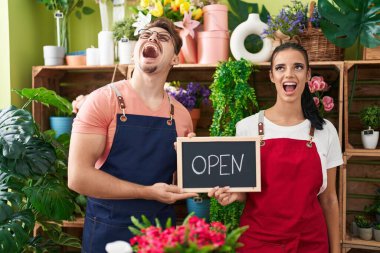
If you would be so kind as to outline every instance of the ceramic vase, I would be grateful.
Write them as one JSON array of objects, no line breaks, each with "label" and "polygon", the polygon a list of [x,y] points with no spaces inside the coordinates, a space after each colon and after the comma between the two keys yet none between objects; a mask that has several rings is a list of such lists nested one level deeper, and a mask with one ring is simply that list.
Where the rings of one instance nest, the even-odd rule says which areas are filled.
[{"label": "ceramic vase", "polygon": [[194,38],[189,35],[190,34],[185,35],[185,33],[183,29],[181,29],[179,33],[183,43],[181,50],[181,55],[182,53],[184,63],[197,63],[197,51],[195,37]]},{"label": "ceramic vase", "polygon": [[361,131],[361,138],[363,145],[364,148],[367,149],[376,149],[379,138],[379,131],[372,131],[372,134],[368,134],[367,131],[369,130],[363,130],[365,131]]},{"label": "ceramic vase", "polygon": [[230,46],[231,51],[235,59],[239,60],[243,58],[254,63],[258,63],[268,61],[271,55],[272,49],[272,40],[265,37],[263,40],[263,47],[259,52],[255,53],[251,53],[245,48],[244,43],[245,39],[250,35],[255,34],[261,37],[264,30],[268,28],[268,26],[260,20],[259,15],[255,13],[251,13],[246,21],[237,26],[231,35]]}]

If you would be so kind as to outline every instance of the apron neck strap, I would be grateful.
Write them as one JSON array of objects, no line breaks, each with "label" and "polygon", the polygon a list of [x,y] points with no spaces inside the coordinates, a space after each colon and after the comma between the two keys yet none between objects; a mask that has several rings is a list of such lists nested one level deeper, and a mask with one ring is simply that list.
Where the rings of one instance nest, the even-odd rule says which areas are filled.
[{"label": "apron neck strap", "polygon": [[[260,145],[263,146],[265,145],[264,136],[264,110],[261,110],[260,112],[259,110],[258,128],[258,134],[260,138]],[[314,136],[315,128],[316,127],[310,126],[309,137],[309,141],[308,139],[307,145],[308,147],[312,147],[313,140]]]},{"label": "apron neck strap", "polygon": [[[114,83],[111,83],[110,85],[112,89],[115,93],[116,94],[118,103],[123,115],[120,117],[121,121],[125,122],[127,119],[125,112],[126,106],[123,98],[120,91],[117,88]],[[172,125],[172,123],[174,115],[174,106],[171,102],[170,96],[168,95],[167,95],[170,107],[169,111],[170,113],[170,117],[168,121],[167,119],[167,124],[170,125]]]}]

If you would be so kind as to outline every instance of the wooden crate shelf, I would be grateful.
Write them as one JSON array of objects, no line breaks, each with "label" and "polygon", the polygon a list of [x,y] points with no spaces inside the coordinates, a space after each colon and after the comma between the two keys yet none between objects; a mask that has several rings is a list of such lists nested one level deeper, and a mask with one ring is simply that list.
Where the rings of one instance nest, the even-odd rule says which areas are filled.
[{"label": "wooden crate shelf", "polygon": [[358,214],[364,214],[364,207],[371,205],[376,197],[376,191],[380,186],[380,156],[375,157],[361,156],[344,156],[344,163],[342,171],[342,180],[343,186],[341,190],[343,196],[342,211],[341,215],[343,220],[342,228],[343,240],[343,248],[354,248],[373,249],[380,250],[380,243],[373,240],[369,241],[362,240],[357,237],[353,237],[351,233],[351,227],[354,220],[354,216]]},{"label": "wooden crate shelf", "polygon": [[[344,102],[345,120],[344,118],[345,125],[344,134],[346,155],[360,155],[377,156],[380,152],[380,145],[378,145],[376,150],[364,150],[361,141],[360,133],[364,128],[360,121],[359,114],[361,110],[370,105],[380,105],[380,60],[375,61],[345,61],[344,82]],[[357,73],[356,84],[353,88],[354,83],[355,71]],[[348,101],[353,101],[350,105]]]}]

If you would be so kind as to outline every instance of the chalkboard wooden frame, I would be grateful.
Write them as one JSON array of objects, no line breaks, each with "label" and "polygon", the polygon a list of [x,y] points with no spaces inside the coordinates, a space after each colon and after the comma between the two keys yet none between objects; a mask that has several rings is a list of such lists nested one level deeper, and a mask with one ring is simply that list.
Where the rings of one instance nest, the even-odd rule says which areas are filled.
[{"label": "chalkboard wooden frame", "polygon": [[254,153],[256,160],[255,164],[256,166],[255,170],[256,178],[256,182],[252,181],[252,187],[230,187],[230,192],[261,192],[261,173],[260,150],[260,137],[191,137],[193,138],[185,137],[177,137],[177,178],[178,186],[185,192],[196,192],[198,193],[207,192],[214,187],[213,186],[207,187],[184,187],[185,180],[186,180],[183,176],[183,145],[187,143],[197,142],[201,143],[214,142],[253,142],[255,149],[255,153]]}]

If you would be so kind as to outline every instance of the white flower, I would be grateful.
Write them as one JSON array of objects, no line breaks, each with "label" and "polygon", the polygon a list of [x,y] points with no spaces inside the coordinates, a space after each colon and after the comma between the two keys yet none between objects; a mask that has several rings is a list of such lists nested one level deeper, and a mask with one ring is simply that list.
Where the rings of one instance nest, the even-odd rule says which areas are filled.
[{"label": "white flower", "polygon": [[140,30],[145,28],[151,21],[152,16],[149,12],[146,16],[141,12],[139,12],[138,15],[136,22],[131,25],[136,28],[134,34],[136,36],[137,36]]}]

